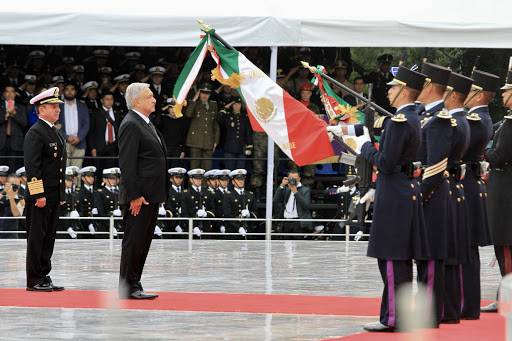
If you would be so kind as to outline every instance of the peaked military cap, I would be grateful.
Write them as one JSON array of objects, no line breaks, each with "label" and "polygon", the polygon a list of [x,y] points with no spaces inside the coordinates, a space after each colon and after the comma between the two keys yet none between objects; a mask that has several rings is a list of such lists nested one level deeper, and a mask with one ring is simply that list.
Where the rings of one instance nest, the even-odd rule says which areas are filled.
[{"label": "peaked military cap", "polygon": [[448,85],[448,82],[451,72],[449,69],[441,66],[430,63],[423,63],[421,72],[427,77],[427,81],[444,86]]},{"label": "peaked military cap", "polygon": [[499,80],[500,80],[499,76],[479,70],[475,69],[472,73],[473,85],[472,84],[473,89],[492,92],[496,92],[499,86]]},{"label": "peaked military cap", "polygon": [[53,87],[42,92],[30,100],[30,104],[41,105],[49,103],[63,103],[63,102],[59,97],[59,88],[57,87]]},{"label": "peaked military cap", "polygon": [[402,66],[399,66],[397,73],[395,77],[392,81],[387,83],[389,85],[400,85],[404,86],[420,91],[422,90],[425,84],[426,77],[424,74],[414,71]]},{"label": "peaked military cap", "polygon": [[452,72],[449,78],[447,86],[448,86],[449,90],[460,93],[467,96],[469,93],[471,89],[471,87],[473,83],[473,79],[472,79],[461,74]]}]

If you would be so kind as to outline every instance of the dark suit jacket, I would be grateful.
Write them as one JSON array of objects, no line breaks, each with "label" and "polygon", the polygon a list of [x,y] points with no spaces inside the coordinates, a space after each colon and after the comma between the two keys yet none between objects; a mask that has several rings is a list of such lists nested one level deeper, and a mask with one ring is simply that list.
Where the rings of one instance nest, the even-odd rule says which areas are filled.
[{"label": "dark suit jacket", "polygon": [[[76,101],[77,105],[78,117],[78,136],[80,140],[79,144],[76,147],[80,149],[86,149],[86,141],[87,135],[89,131],[90,120],[89,111],[85,103],[77,99]],[[65,116],[66,114],[64,108],[64,103],[60,104],[61,113],[59,118],[59,122],[61,125],[61,134],[64,135],[67,141],[68,136],[66,135],[65,122]]]},{"label": "dark suit jacket", "polygon": [[[311,192],[309,188],[304,186],[300,186],[295,194],[296,204],[298,216],[299,219],[311,219],[310,205],[311,203]],[[273,202],[275,204],[281,204],[283,208],[285,207],[291,194],[291,190],[287,187],[283,188],[279,186],[274,195]],[[309,222],[301,221],[300,223],[301,227],[308,228],[312,228],[312,223],[310,220]]]},{"label": "dark suit jacket", "polygon": [[[96,149],[99,153],[106,144],[105,135],[107,123],[107,117],[110,118],[109,113],[102,108],[100,110],[92,113],[91,116],[91,120],[89,138],[88,140],[90,149]],[[115,136],[115,142],[117,143],[119,128],[122,120],[122,116],[119,112],[114,110],[115,122],[114,120],[113,125]]]},{"label": "dark suit jacket", "polygon": [[[23,151],[24,136],[24,132],[27,126],[27,117],[26,108],[23,104],[15,103],[16,115],[10,118],[11,124],[11,149],[17,151]],[[6,112],[6,104],[4,100],[0,100],[0,149],[5,148],[6,135],[6,131],[7,121],[5,120]]]},{"label": "dark suit jacket", "polygon": [[123,120],[119,129],[118,144],[119,142],[119,164],[121,169],[120,200],[120,205],[128,205],[130,201],[138,198],[142,196],[150,203],[156,204],[164,202],[167,198],[167,189],[166,162],[165,157],[166,153],[165,142],[162,136],[158,133],[163,144],[161,144],[151,128],[138,114],[130,110]]}]

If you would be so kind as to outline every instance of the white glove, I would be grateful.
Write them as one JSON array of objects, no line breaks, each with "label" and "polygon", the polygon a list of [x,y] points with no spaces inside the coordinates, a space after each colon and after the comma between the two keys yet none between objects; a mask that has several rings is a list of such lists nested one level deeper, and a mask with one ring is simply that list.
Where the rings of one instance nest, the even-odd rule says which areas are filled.
[{"label": "white glove", "polygon": [[80,217],[79,213],[75,210],[73,210],[72,212],[71,210],[69,217],[75,218]]},{"label": "white glove", "polygon": [[365,210],[367,211],[369,208],[371,203],[374,202],[375,193],[375,189],[369,189],[367,193],[359,200],[359,203],[363,204],[366,203]]},{"label": "white glove", "polygon": [[175,228],[175,232],[182,233],[183,231],[181,227],[182,226],[177,225]]},{"label": "white glove", "polygon": [[226,231],[226,227],[223,225],[220,226],[220,231],[221,233],[225,233]]},{"label": "white glove", "polygon": [[72,239],[76,239],[77,237],[77,235],[75,231],[70,227],[67,230],[67,231],[69,235]]},{"label": "white glove", "polygon": [[353,148],[358,154],[359,152],[360,154],[362,145],[366,143],[367,142],[371,141],[369,133],[367,127],[363,127],[363,134],[358,136],[353,136],[349,135],[343,136],[343,141],[349,145],[355,147]]},{"label": "white glove", "polygon": [[336,136],[341,137],[343,136],[342,127],[341,125],[330,125],[328,126],[327,127],[327,132],[329,132]]},{"label": "white glove", "polygon": [[113,215],[117,217],[121,217],[122,215],[122,213],[120,209],[118,208],[113,211]]},{"label": "white glove", "polygon": [[342,185],[344,186],[339,187],[336,192],[337,194],[341,193],[345,193],[350,191],[350,188],[348,186]]},{"label": "white glove", "polygon": [[252,154],[252,150],[250,149],[246,149],[244,153],[246,156],[251,156]]},{"label": "white glove", "polygon": [[323,225],[319,225],[314,227],[315,232],[319,233],[320,232],[324,230],[324,226]]},{"label": "white glove", "polygon": [[194,227],[193,232],[196,236],[201,237],[202,231],[198,228],[200,227]]},{"label": "white glove", "polygon": [[88,228],[91,234],[95,234],[96,231],[95,230],[94,223],[93,225],[92,223],[88,225]]},{"label": "white glove", "polygon": [[113,228],[113,236],[116,237],[118,236],[118,232],[116,228]]},{"label": "white glove", "polygon": [[247,209],[243,209],[241,212],[242,219],[243,218],[249,218],[250,216],[250,211]]},{"label": "white glove", "polygon": [[91,212],[93,215],[98,215],[98,211],[97,208],[93,208]]},{"label": "white glove", "polygon": [[181,214],[182,212],[182,210],[180,206],[178,209],[178,213]]},{"label": "white glove", "polygon": [[202,218],[208,217],[207,216],[207,214],[205,210],[204,209],[200,209],[196,212],[197,216],[197,217]]},{"label": "white glove", "polygon": [[359,241],[362,237],[363,235],[363,231],[358,231],[355,236],[354,239],[355,241]]},{"label": "white glove", "polygon": [[246,231],[244,227],[240,227],[238,231],[244,238],[246,235]]},{"label": "white glove", "polygon": [[164,207],[162,206],[160,206],[158,211],[158,215],[161,216],[166,216],[166,211]]},{"label": "white glove", "polygon": [[162,231],[158,225],[155,225],[154,234],[159,237],[161,237],[163,233],[162,232]]}]

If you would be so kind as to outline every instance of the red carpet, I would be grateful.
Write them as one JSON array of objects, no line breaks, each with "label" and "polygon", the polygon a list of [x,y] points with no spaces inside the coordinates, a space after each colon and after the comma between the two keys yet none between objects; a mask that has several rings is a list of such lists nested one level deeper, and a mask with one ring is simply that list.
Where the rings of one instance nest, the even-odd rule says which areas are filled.
[{"label": "red carpet", "polygon": [[421,338],[418,334],[378,333],[362,333],[336,338],[321,340],[324,341],[409,341],[413,340],[432,341],[498,341],[505,340],[505,319],[498,314],[482,314],[480,320],[474,321],[463,321],[457,325],[443,325],[438,329],[421,330]]},{"label": "red carpet", "polygon": [[105,291],[69,290],[60,292],[42,293],[28,292],[23,289],[0,289],[0,306],[37,307],[94,308],[101,308],[118,307],[122,309],[136,309],[182,311],[219,312],[268,313],[299,314],[329,315],[374,316],[379,310],[379,300],[375,298],[290,295],[240,294],[216,293],[166,292],[159,292],[159,299],[148,301],[126,300],[118,301],[113,294]]}]

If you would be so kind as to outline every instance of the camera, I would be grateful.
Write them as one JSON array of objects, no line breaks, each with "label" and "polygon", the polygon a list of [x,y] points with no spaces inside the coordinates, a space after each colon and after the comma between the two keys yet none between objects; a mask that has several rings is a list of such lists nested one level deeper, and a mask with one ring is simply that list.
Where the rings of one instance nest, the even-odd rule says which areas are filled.
[{"label": "camera", "polygon": [[297,179],[293,178],[289,178],[288,181],[289,184],[293,186],[296,186],[297,184]]}]

